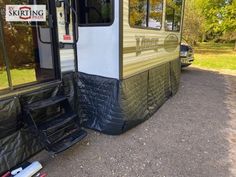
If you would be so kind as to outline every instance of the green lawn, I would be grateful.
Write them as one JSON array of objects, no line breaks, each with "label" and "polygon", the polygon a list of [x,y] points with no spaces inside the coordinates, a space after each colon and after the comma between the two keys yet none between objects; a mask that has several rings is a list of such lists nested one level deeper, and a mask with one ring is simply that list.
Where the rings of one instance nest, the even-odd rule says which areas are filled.
[{"label": "green lawn", "polygon": [[222,69],[227,70],[235,70],[236,72],[236,51],[233,51],[234,45],[235,44],[221,44],[207,43],[203,43],[196,47],[194,48],[195,54],[195,60],[193,64],[193,66],[209,69],[222,70]]},{"label": "green lawn", "polygon": [[[11,74],[13,85],[18,85],[22,84],[36,81],[35,70],[33,69],[12,69],[11,72]],[[6,72],[4,72],[0,71],[0,90],[8,87],[8,82]]]}]

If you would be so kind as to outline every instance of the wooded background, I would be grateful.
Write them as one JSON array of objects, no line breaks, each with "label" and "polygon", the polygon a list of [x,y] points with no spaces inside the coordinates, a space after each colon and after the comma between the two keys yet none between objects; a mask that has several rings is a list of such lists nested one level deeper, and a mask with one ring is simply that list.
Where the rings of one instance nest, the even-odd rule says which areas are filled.
[{"label": "wooded background", "polygon": [[236,49],[236,0],[186,0],[185,9],[184,25],[183,36],[184,40],[192,45],[197,45],[198,42],[209,42],[211,41],[219,43],[226,43],[235,42],[235,51]]}]

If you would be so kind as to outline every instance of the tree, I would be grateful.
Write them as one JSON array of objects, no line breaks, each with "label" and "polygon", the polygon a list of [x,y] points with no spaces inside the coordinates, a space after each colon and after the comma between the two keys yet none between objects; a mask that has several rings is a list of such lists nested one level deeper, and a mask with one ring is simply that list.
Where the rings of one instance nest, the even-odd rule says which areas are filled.
[{"label": "tree", "polygon": [[230,41],[234,40],[235,41],[235,45],[234,50],[236,50],[236,1],[232,1],[227,7],[226,5],[226,10],[224,22],[223,20],[222,24],[224,32],[224,36],[226,36],[226,38]]},{"label": "tree", "polygon": [[229,41],[235,41],[235,50],[236,48],[236,1],[234,0],[187,0],[186,5],[184,23],[184,36],[190,43],[194,43],[197,41],[208,41],[212,40],[214,41],[218,41],[223,39]]},{"label": "tree", "polygon": [[205,16],[208,37],[213,38],[216,40],[220,39],[223,37],[229,41],[235,40],[235,50],[236,48],[236,20],[235,22],[236,14],[236,1],[230,0],[208,0],[208,3],[205,8],[203,12]]},{"label": "tree", "polygon": [[[201,2],[204,0],[187,0],[185,6],[184,27],[183,25],[183,36],[185,40],[189,43],[193,45],[197,43],[199,41],[204,41],[205,39],[205,31],[206,33],[205,24],[205,17],[202,12],[203,7],[205,3]],[[205,0],[206,3],[207,0]]]}]

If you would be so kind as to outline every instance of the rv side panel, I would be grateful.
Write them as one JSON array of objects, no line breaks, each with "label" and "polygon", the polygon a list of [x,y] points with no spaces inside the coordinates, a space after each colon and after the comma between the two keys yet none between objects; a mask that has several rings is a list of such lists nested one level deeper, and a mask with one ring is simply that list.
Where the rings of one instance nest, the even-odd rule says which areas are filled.
[{"label": "rv side panel", "polygon": [[[142,72],[155,67],[161,64],[169,62],[169,61],[177,59],[179,56],[180,32],[173,32],[165,31],[164,24],[162,22],[161,29],[142,28],[132,27],[130,25],[130,12],[130,5],[129,0],[124,0],[123,11],[123,54],[123,79]],[[163,3],[165,6],[165,1]],[[164,21],[166,19],[161,19]]]}]

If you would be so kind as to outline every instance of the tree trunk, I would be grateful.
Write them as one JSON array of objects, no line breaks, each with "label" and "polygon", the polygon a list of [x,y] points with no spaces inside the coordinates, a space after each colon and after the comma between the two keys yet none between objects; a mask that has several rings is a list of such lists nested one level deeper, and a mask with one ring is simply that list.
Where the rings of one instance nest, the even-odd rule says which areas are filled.
[{"label": "tree trunk", "polygon": [[236,39],[235,41],[235,45],[234,49],[236,52]]},{"label": "tree trunk", "polygon": [[205,42],[206,36],[206,34],[204,32],[202,35],[201,42]]}]

